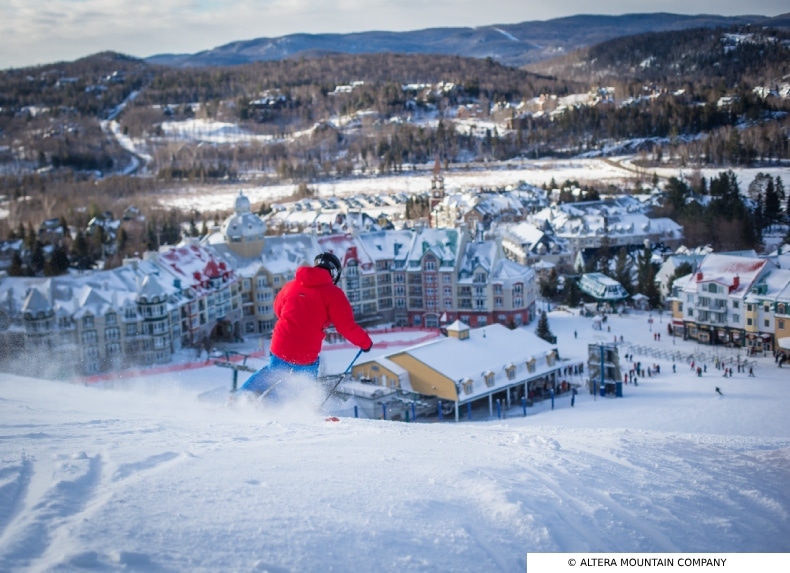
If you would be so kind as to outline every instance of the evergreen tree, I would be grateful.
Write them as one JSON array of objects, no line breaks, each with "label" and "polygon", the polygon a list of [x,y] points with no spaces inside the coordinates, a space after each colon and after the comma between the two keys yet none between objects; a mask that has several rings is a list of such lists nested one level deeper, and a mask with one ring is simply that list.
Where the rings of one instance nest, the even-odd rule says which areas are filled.
[{"label": "evergreen tree", "polygon": [[577,307],[581,301],[581,292],[575,279],[570,277],[566,277],[564,292],[565,292],[565,296],[564,303],[571,308]]},{"label": "evergreen tree", "polygon": [[32,275],[36,275],[43,271],[46,261],[42,242],[36,239],[30,259],[30,270]]},{"label": "evergreen tree", "polygon": [[685,208],[687,199],[691,195],[691,190],[687,184],[681,180],[675,177],[671,177],[665,187],[666,204],[670,206],[673,212],[678,214],[683,212]]},{"label": "evergreen tree", "polygon": [[629,294],[633,294],[633,287],[630,261],[627,252],[625,248],[620,248],[618,251],[615,264],[614,276],[613,278],[621,284]]},{"label": "evergreen tree", "polygon": [[44,272],[46,276],[58,276],[66,273],[70,265],[70,262],[65,248],[62,244],[58,244],[53,251],[49,261],[45,264]]},{"label": "evergreen tree", "polygon": [[25,273],[22,259],[20,254],[18,251],[14,251],[10,267],[8,271],[9,276],[23,276]]},{"label": "evergreen tree", "polygon": [[673,285],[676,279],[686,276],[692,273],[693,269],[692,265],[688,262],[684,262],[677,266],[673,275],[669,278],[667,286],[667,291],[671,294]]},{"label": "evergreen tree", "polygon": [[542,311],[535,331],[535,334],[542,339],[548,341],[546,342],[555,343],[556,342],[556,338],[550,329],[548,321],[547,313],[544,311]]},{"label": "evergreen tree", "polygon": [[646,246],[644,250],[637,256],[637,291],[642,294],[649,296],[650,284],[655,277],[655,270],[653,266],[652,257],[653,252],[651,246]]},{"label": "evergreen tree", "polygon": [[644,294],[648,297],[651,308],[658,308],[661,304],[661,294],[658,286],[656,283],[656,268],[652,263],[648,268],[646,287]]},{"label": "evergreen tree", "polygon": [[78,269],[89,269],[93,262],[90,256],[88,243],[81,229],[76,236],[72,248],[72,258],[75,262]]},{"label": "evergreen tree", "polygon": [[558,281],[558,277],[556,269],[552,268],[547,276],[540,279],[539,286],[541,296],[545,298],[551,298],[557,295]]},{"label": "evergreen tree", "polygon": [[764,211],[764,218],[769,225],[777,222],[781,215],[781,205],[780,198],[777,192],[772,178],[768,177],[765,188]]}]

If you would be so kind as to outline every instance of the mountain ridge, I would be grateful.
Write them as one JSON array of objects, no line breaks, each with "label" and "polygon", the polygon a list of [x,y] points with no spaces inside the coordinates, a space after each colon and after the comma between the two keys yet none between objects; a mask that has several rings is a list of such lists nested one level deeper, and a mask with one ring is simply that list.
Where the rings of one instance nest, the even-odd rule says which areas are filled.
[{"label": "mountain ridge", "polygon": [[353,54],[391,52],[411,54],[420,53],[454,55],[478,58],[491,58],[503,64],[518,67],[548,59],[613,38],[648,32],[667,31],[699,27],[711,28],[745,24],[790,27],[790,13],[772,17],[756,15],[722,16],[705,14],[687,15],[659,12],[646,14],[628,14],[616,16],[583,14],[542,21],[537,20],[511,24],[499,24],[477,27],[438,27],[403,32],[375,31],[315,34],[297,33],[273,38],[265,37],[236,41],[192,54],[156,54],[142,59],[149,63],[182,68],[195,67],[238,65],[247,63],[309,56],[316,53],[336,52]]}]

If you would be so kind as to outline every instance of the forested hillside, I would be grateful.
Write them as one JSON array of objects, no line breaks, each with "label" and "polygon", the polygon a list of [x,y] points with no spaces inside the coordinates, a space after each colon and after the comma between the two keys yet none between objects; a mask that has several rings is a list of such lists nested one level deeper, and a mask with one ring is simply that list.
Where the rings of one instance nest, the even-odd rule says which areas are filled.
[{"label": "forested hillside", "polygon": [[[503,65],[494,60],[423,54],[328,54],[226,67],[177,68],[155,65],[114,53],[103,53],[78,61],[0,72],[0,193],[10,200],[4,235],[37,218],[66,216],[83,224],[88,204],[93,214],[183,185],[287,182],[303,187],[320,179],[398,172],[425,167],[439,158],[444,168],[525,158],[636,153],[639,166],[675,165],[681,168],[773,165],[790,160],[790,36],[786,31],[741,26],[722,29],[694,29],[617,38],[529,70]],[[172,229],[185,216],[156,214]]]}]

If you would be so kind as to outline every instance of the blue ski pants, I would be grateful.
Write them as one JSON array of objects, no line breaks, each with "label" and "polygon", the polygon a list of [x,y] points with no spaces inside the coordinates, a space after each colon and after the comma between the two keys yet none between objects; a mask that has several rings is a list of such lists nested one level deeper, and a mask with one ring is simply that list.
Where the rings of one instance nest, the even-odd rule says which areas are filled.
[{"label": "blue ski pants", "polygon": [[[318,374],[320,359],[309,365],[301,365],[289,363],[271,353],[269,363],[254,373],[245,381],[240,390],[253,392],[260,394],[264,392],[273,385],[280,384],[288,374],[297,374],[317,378]],[[272,390],[266,398],[270,397],[277,392]]]}]

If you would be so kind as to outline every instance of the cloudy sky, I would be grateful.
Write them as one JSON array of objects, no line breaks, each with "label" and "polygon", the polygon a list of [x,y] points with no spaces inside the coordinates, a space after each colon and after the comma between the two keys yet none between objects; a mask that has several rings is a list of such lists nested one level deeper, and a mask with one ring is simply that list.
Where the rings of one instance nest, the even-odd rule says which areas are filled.
[{"label": "cloudy sky", "polygon": [[234,41],[265,37],[276,37],[293,33],[336,33],[376,30],[404,31],[433,27],[456,27],[514,23],[588,13],[619,14],[644,12],[701,13],[727,15],[751,14],[773,16],[788,11],[786,0],[755,0],[746,4],[738,0],[700,0],[694,3],[678,0],[666,0],[649,4],[641,0],[608,0],[592,9],[590,3],[582,0],[557,0],[543,4],[521,0],[436,0],[426,3],[421,0],[234,0],[9,0],[1,0],[0,9],[0,69],[71,60],[105,50],[111,50],[139,57],[165,53],[192,53]]}]

